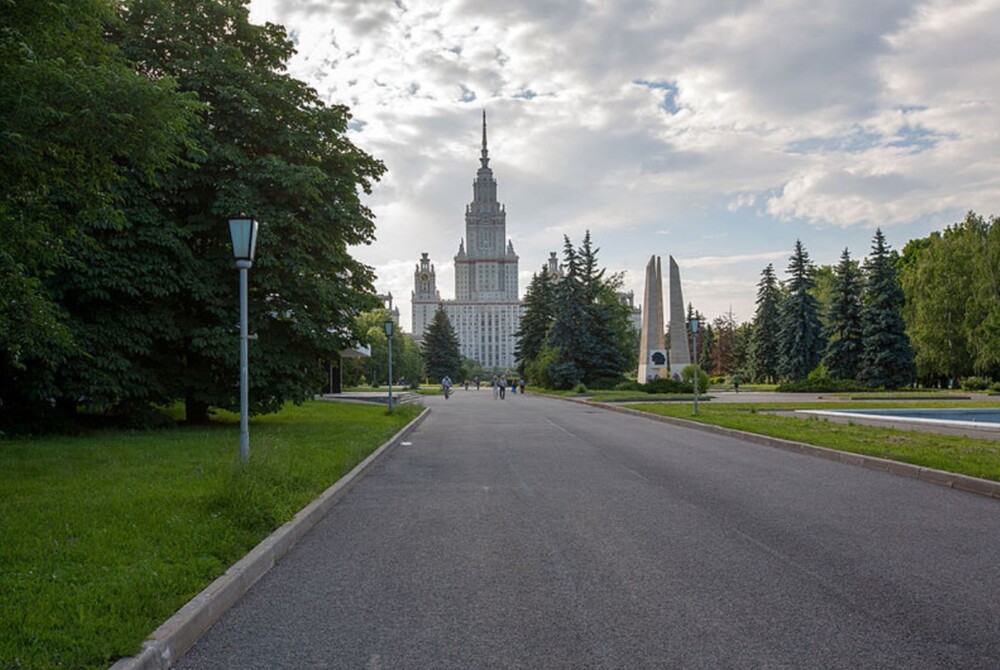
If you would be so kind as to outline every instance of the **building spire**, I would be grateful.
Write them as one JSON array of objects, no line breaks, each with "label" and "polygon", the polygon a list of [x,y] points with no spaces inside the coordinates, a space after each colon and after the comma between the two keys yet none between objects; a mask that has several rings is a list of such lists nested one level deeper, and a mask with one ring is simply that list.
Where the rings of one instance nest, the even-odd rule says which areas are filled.
[{"label": "building spire", "polygon": [[487,133],[486,112],[483,108],[483,133],[482,138],[481,161],[482,168],[487,168],[489,161],[487,145]]}]

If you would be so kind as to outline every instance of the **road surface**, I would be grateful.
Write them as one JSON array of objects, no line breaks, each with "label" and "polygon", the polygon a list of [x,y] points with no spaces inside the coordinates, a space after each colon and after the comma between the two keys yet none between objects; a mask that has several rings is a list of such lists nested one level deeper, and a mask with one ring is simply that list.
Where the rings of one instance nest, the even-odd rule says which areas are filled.
[{"label": "road surface", "polygon": [[181,660],[180,668],[1000,668],[1000,502],[883,473],[543,397],[519,395],[493,401],[490,391],[457,390],[450,399],[426,398],[432,415],[363,481]]}]

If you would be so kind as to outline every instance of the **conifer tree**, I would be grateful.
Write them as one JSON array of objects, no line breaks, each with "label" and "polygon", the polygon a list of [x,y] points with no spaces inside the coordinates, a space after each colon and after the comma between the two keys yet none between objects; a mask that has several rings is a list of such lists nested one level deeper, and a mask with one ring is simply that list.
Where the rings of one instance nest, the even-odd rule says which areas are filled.
[{"label": "conifer tree", "polygon": [[861,314],[863,329],[863,343],[858,378],[873,387],[898,388],[911,383],[915,375],[914,357],[902,315],[904,296],[898,280],[893,256],[888,248],[881,230],[877,229],[873,242],[872,252],[865,264],[866,285],[863,308]]},{"label": "conifer tree", "polygon": [[580,278],[580,262],[577,254],[568,237],[564,235],[564,272],[555,289],[554,321],[548,335],[548,346],[554,350],[554,360],[549,366],[547,373],[551,382],[555,388],[570,389],[582,380],[585,371],[581,363],[588,351],[592,349],[590,341],[589,316],[585,307],[585,293]]},{"label": "conifer tree", "polygon": [[457,335],[443,307],[439,305],[431,322],[426,329],[424,336],[423,353],[426,372],[429,379],[434,382],[440,381],[443,377],[448,376],[457,384],[461,379],[462,360]]},{"label": "conifer tree", "polygon": [[537,358],[545,345],[549,330],[554,320],[554,279],[549,273],[545,264],[539,273],[534,274],[524,297],[524,311],[516,337],[515,356],[519,373],[526,376],[526,366]]},{"label": "conifer tree", "polygon": [[815,284],[812,274],[813,266],[801,240],[797,240],[787,271],[790,276],[787,282],[788,295],[781,301],[779,309],[780,317],[779,335],[780,353],[778,364],[779,376],[794,381],[804,379],[819,363],[823,349],[822,328],[819,317],[818,300],[810,293]]},{"label": "conifer tree", "polygon": [[827,326],[826,333],[827,345],[823,360],[829,376],[838,379],[852,379],[856,377],[862,348],[862,323],[861,319],[863,282],[857,263],[851,260],[849,250],[845,247],[840,262],[834,270],[833,295],[827,314]]},{"label": "conifer tree", "polygon": [[780,318],[779,309],[781,298],[780,288],[772,263],[761,272],[756,301],[757,306],[751,327],[747,349],[747,361],[749,376],[758,382],[770,382],[776,380],[778,371]]},{"label": "conifer tree", "polygon": [[605,269],[599,268],[597,260],[598,249],[593,247],[590,233],[588,229],[578,252],[580,279],[588,328],[590,332],[589,343],[590,349],[584,352],[580,362],[584,372],[583,381],[588,384],[600,381],[613,382],[621,379],[626,359],[623,338],[624,332],[632,330],[615,292],[620,284],[620,277],[605,279]]}]

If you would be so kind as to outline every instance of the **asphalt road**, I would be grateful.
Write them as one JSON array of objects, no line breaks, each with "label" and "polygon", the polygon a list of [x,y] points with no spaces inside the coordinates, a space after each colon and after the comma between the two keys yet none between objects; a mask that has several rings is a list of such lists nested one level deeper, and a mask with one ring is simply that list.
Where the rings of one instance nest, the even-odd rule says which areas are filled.
[{"label": "asphalt road", "polygon": [[883,473],[547,398],[514,396],[495,402],[488,391],[457,390],[450,400],[427,398],[433,412],[413,434],[371,473],[180,662],[185,668],[1000,668],[1000,502]]}]

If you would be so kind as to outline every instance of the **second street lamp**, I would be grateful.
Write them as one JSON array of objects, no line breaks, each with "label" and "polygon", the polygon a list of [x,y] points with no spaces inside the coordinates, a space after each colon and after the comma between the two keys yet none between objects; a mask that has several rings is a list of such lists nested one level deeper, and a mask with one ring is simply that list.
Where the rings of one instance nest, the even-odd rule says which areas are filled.
[{"label": "second street lamp", "polygon": [[389,386],[388,396],[389,414],[392,414],[393,410],[392,389],[392,381],[393,377],[392,372],[392,340],[394,327],[394,323],[391,319],[384,322],[384,331],[387,337],[388,349],[388,388]]},{"label": "second street lamp", "polygon": [[257,221],[250,218],[236,218],[229,221],[233,254],[236,266],[239,270],[240,286],[240,431],[239,452],[241,463],[247,463],[249,456],[248,416],[248,271],[253,262],[259,225]]}]

